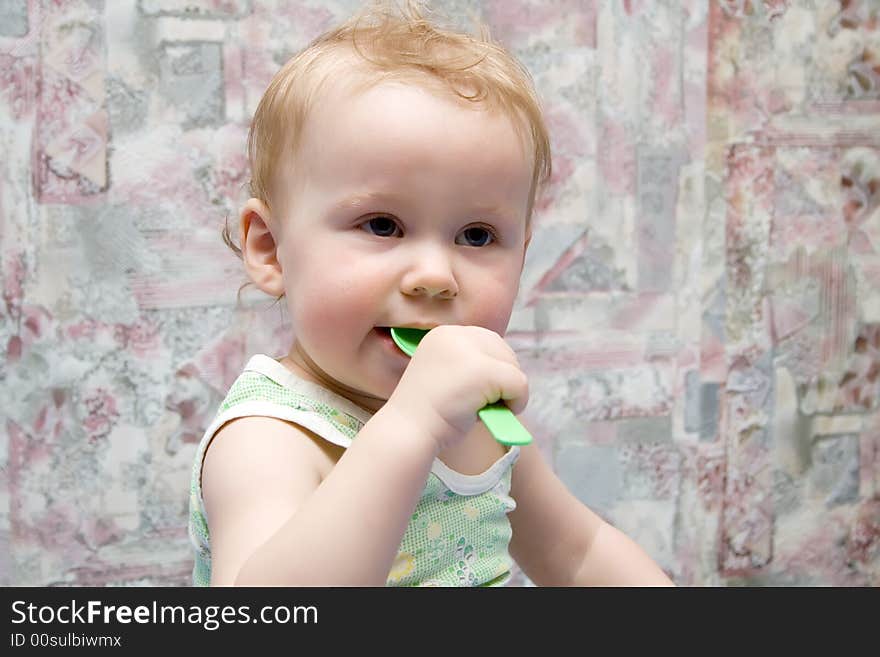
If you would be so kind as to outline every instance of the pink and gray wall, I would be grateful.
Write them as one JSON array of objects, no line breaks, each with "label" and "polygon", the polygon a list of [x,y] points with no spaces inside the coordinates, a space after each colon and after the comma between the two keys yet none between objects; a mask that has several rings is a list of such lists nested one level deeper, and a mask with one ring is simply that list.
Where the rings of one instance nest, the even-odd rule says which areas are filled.
[{"label": "pink and gray wall", "polygon": [[[430,4],[465,24],[472,11],[531,69],[546,109],[554,153],[554,177],[534,216],[535,231],[508,337],[530,377],[532,403],[524,416],[547,459],[575,494],[636,539],[680,585],[880,585],[880,6],[868,0],[750,0],[659,2],[640,0],[447,0]],[[177,585],[189,582],[186,510],[191,461],[200,434],[249,353],[279,353],[288,336],[277,306],[249,291],[235,304],[244,272],[218,236],[224,217],[234,215],[248,178],[244,148],[248,119],[273,72],[297,49],[359,5],[352,0],[8,0],[0,4],[0,348],[2,352],[0,585]]]}]

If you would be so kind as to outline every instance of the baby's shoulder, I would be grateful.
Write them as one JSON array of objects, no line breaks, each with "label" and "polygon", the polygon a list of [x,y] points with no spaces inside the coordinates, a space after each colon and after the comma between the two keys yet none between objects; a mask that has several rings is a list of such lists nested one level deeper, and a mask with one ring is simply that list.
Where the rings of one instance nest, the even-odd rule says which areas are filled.
[{"label": "baby's shoulder", "polygon": [[257,494],[257,490],[273,490],[279,492],[292,488],[301,491],[303,487],[316,487],[329,472],[341,456],[343,449],[325,440],[305,427],[278,418],[261,416],[245,416],[229,421],[218,430],[206,448],[202,469],[202,490],[207,509],[211,499],[222,499],[229,495]]}]

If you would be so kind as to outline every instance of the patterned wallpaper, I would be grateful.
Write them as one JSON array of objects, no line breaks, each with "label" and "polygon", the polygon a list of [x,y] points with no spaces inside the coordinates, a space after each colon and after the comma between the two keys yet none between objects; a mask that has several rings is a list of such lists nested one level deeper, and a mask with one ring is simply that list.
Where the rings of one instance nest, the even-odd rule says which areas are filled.
[{"label": "patterned wallpaper", "polygon": [[[555,154],[553,181],[537,208],[534,236],[508,337],[530,377],[532,401],[525,417],[546,457],[575,494],[640,542],[680,585],[880,585],[880,4],[875,0],[446,0],[430,3],[463,23],[474,13],[530,67],[545,105]],[[257,350],[278,354],[289,339],[279,308],[249,290],[235,303],[244,272],[220,239],[219,227],[242,201],[247,177],[244,146],[248,120],[270,76],[298,48],[359,5],[352,0],[1,0],[0,7],[0,209],[2,391],[0,585],[182,585],[189,581],[186,509],[190,464],[201,432],[247,356]]]}]

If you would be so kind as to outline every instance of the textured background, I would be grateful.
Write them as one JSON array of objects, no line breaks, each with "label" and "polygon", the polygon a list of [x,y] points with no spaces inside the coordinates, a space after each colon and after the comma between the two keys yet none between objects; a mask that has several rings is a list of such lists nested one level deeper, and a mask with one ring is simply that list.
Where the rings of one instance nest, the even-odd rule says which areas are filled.
[{"label": "textured background", "polygon": [[[879,585],[880,573],[880,4],[877,0],[777,1],[451,0],[431,3],[460,20],[473,11],[530,67],[546,106],[555,154],[555,177],[537,211],[535,232],[509,337],[530,377],[532,393],[527,418],[551,464],[576,494],[637,539],[681,585]],[[239,205],[247,177],[244,147],[248,120],[270,76],[291,54],[358,5],[351,0],[0,0],[0,202],[2,395],[0,584],[177,585],[190,581],[185,509],[191,460],[200,434],[246,357],[258,349],[278,354],[287,341],[280,311],[253,293],[234,303],[244,273],[219,239],[219,225]]]}]

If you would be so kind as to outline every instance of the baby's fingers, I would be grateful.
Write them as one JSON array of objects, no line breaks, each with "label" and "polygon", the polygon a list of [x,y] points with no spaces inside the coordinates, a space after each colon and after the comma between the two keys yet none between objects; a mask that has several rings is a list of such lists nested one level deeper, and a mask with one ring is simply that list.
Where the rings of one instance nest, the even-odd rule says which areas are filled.
[{"label": "baby's fingers", "polygon": [[501,398],[508,407],[515,415],[524,411],[528,403],[529,397],[529,392],[528,379],[525,373],[516,366],[507,364],[499,366],[505,370],[502,386]]}]

